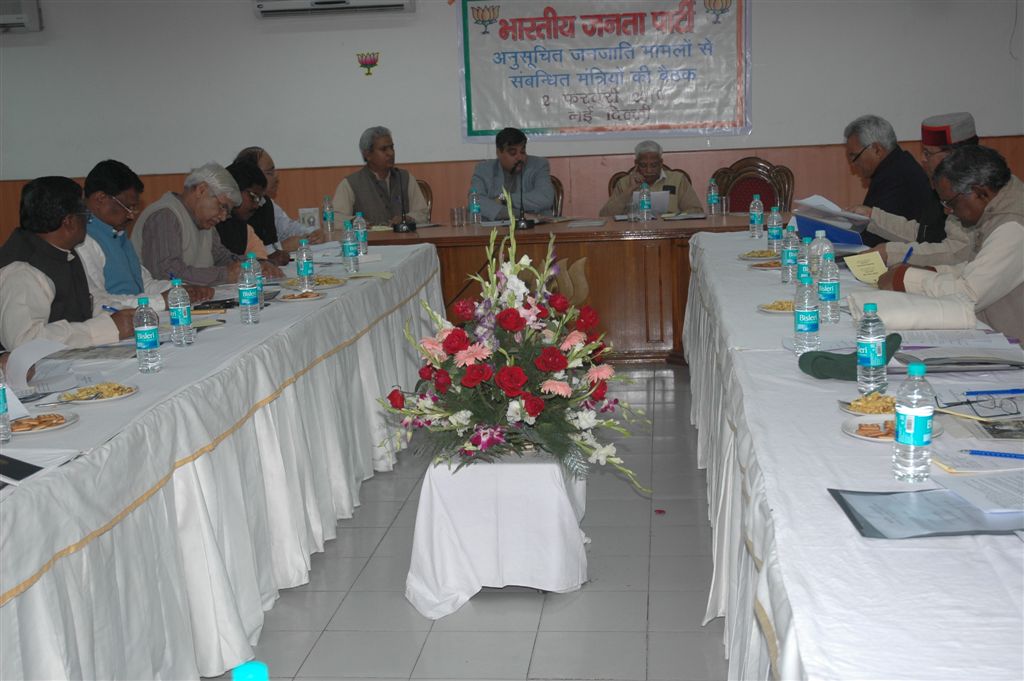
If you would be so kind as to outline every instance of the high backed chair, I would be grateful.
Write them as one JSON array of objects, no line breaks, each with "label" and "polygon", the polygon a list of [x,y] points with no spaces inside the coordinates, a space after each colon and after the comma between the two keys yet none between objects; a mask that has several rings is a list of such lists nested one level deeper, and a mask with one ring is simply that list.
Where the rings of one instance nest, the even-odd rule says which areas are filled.
[{"label": "high backed chair", "polygon": [[732,210],[739,212],[745,211],[749,205],[754,194],[760,194],[766,211],[770,210],[772,206],[778,205],[781,211],[790,211],[794,184],[794,175],[787,166],[775,165],[757,157],[746,157],[715,171],[713,176],[718,186],[720,195],[729,197]]},{"label": "high backed chair", "polygon": [[[635,170],[636,166],[635,165],[626,171],[618,171],[611,176],[608,185],[608,195],[611,196],[615,186],[619,181],[619,180]],[[687,180],[692,186],[692,181],[689,175],[685,170],[670,168],[666,166],[663,168],[667,171],[681,172]]]},{"label": "high backed chair", "polygon": [[550,176],[554,191],[554,199],[552,211],[553,217],[561,217],[562,215],[564,192],[564,188],[560,179],[553,175]]},{"label": "high backed chair", "polygon": [[423,195],[427,205],[428,217],[428,222],[432,222],[432,211],[433,197],[432,190],[429,184],[424,180],[417,178],[417,183]]}]

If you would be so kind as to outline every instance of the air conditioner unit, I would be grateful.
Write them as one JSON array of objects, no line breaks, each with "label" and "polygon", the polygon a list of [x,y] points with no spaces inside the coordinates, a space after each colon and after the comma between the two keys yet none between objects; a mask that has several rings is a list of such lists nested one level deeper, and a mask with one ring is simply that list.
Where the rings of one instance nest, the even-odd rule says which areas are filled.
[{"label": "air conditioner unit", "polygon": [[38,32],[42,30],[42,22],[38,0],[0,0],[0,32]]},{"label": "air conditioner unit", "polygon": [[269,17],[296,16],[337,13],[394,11],[401,12],[414,12],[415,0],[252,0],[254,9],[257,15],[264,18]]}]

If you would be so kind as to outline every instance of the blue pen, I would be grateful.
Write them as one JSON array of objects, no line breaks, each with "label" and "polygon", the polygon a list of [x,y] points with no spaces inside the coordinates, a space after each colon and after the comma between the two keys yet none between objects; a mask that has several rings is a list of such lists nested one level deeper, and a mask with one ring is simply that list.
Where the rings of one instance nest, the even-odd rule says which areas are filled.
[{"label": "blue pen", "polygon": [[973,456],[983,456],[1024,460],[1024,454],[1009,452],[1007,452],[984,450],[967,449],[961,451]]},{"label": "blue pen", "polygon": [[119,312],[119,309],[111,306],[105,305],[101,305],[101,309],[103,309],[103,310],[111,313],[115,313]]},{"label": "blue pen", "polygon": [[1024,395],[1024,389],[1015,388],[1015,389],[976,390],[966,391],[962,394],[966,397],[989,395]]},{"label": "blue pen", "polygon": [[902,264],[907,264],[909,259],[913,254],[914,250],[915,249],[911,246],[906,253],[902,261]]}]

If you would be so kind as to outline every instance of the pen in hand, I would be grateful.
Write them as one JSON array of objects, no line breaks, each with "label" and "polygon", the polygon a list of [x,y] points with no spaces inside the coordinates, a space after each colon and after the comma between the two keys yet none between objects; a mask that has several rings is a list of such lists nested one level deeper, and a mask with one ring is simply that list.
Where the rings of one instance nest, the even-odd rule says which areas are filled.
[{"label": "pen in hand", "polygon": [[909,259],[913,254],[914,250],[915,249],[911,246],[907,251],[903,259],[901,264],[907,264]]},{"label": "pen in hand", "polygon": [[120,310],[117,308],[107,305],[103,304],[105,305],[101,305],[101,309],[108,312],[112,314],[119,312]]}]

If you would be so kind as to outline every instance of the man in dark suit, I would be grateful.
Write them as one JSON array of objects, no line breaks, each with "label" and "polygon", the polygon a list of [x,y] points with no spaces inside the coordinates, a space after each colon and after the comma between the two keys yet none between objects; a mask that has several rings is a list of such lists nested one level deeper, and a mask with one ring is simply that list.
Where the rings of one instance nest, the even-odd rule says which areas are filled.
[{"label": "man in dark suit", "polygon": [[551,216],[554,202],[554,189],[551,181],[548,161],[542,157],[526,156],[527,138],[523,132],[514,128],[505,128],[496,135],[496,159],[478,162],[471,183],[471,191],[475,190],[480,201],[481,215],[484,220],[498,220],[507,218],[508,214],[502,189],[507,190],[511,198],[514,214],[518,217],[521,202],[528,216],[537,215]]}]

